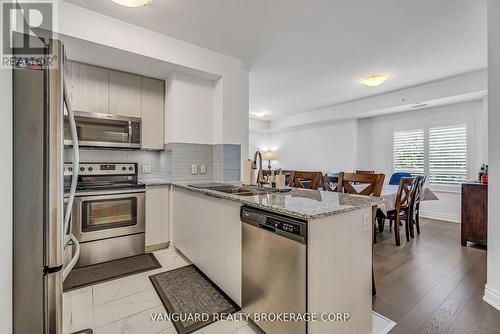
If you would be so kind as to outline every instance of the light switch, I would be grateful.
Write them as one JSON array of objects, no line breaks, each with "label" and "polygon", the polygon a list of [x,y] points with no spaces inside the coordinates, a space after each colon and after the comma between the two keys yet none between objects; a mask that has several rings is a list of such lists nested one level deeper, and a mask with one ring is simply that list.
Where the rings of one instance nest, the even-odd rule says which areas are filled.
[{"label": "light switch", "polygon": [[371,215],[369,214],[363,214],[362,218],[363,220],[363,230],[364,232],[368,232],[370,231],[371,219]]},{"label": "light switch", "polygon": [[207,172],[207,166],[205,165],[200,165],[200,173],[202,174],[206,174]]},{"label": "light switch", "polygon": [[143,174],[147,174],[151,173],[151,164],[143,164],[142,167],[142,172]]},{"label": "light switch", "polygon": [[194,175],[198,174],[198,168],[197,164],[192,164],[191,168],[191,172],[193,176]]}]

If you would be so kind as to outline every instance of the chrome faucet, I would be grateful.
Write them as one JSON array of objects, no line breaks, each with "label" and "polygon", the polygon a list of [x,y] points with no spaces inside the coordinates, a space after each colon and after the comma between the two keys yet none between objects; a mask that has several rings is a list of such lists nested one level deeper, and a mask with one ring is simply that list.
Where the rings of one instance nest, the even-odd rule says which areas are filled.
[{"label": "chrome faucet", "polygon": [[257,169],[257,158],[259,158],[259,165],[257,179],[257,184],[259,188],[261,188],[266,184],[268,183],[265,179],[263,175],[262,164],[262,156],[260,151],[256,151],[254,157],[252,164],[252,169]]}]

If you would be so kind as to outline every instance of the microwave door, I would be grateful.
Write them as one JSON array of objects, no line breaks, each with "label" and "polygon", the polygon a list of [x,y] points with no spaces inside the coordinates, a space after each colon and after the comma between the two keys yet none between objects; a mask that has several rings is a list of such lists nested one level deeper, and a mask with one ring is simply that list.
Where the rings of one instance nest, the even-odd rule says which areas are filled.
[{"label": "microwave door", "polygon": [[[141,126],[141,118],[126,117],[104,114],[81,112],[75,112],[75,117],[79,142],[80,146],[92,147],[117,148],[141,148],[140,138]],[[65,138],[65,145],[72,145],[71,138]],[[65,126],[68,126],[68,121]]]}]

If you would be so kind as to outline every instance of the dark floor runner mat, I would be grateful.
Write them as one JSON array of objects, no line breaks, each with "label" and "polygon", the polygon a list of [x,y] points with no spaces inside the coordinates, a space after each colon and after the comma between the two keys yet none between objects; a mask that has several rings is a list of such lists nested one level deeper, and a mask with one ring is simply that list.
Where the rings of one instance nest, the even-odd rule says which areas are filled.
[{"label": "dark floor runner mat", "polygon": [[72,290],[99,283],[155,269],[162,267],[156,258],[152,253],[148,253],[116,260],[78,268],[72,270],[64,282],[64,291]]},{"label": "dark floor runner mat", "polygon": [[[194,265],[190,265],[184,267],[150,276],[150,279],[168,313],[181,315],[177,319],[173,319],[174,326],[179,334],[186,334],[191,333],[214,322],[211,314],[228,314],[236,312],[240,310],[237,304],[233,301]],[[210,319],[199,319],[194,316],[203,314],[210,315]]]},{"label": "dark floor runner mat", "polygon": [[93,334],[93,330],[91,329],[86,329],[81,331],[70,333],[73,334]]}]

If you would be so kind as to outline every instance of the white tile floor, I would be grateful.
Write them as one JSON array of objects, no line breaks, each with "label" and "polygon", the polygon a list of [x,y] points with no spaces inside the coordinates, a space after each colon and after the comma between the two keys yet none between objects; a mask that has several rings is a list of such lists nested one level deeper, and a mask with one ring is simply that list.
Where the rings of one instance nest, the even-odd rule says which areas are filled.
[{"label": "white tile floor", "polygon": [[[70,333],[89,328],[94,329],[94,334],[176,334],[176,330],[170,321],[151,321],[151,313],[166,313],[161,301],[149,280],[150,275],[184,266],[190,263],[172,248],[153,252],[161,264],[162,268],[73,291],[64,294],[64,333]],[[223,322],[219,321],[199,330],[195,334],[250,334],[263,333],[255,325],[245,321]],[[373,322],[373,333],[387,333],[392,327],[391,321],[374,313]]]}]

